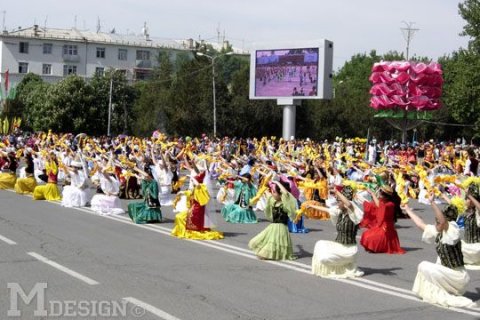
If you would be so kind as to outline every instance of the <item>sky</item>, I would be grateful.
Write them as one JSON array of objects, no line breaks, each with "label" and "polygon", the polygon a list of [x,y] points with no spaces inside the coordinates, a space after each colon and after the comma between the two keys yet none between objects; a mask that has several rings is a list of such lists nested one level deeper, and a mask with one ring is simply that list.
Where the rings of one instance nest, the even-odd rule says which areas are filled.
[{"label": "sky", "polygon": [[337,70],[356,53],[368,53],[374,49],[379,55],[393,50],[404,52],[407,44],[400,29],[412,21],[414,27],[419,29],[411,40],[410,55],[425,56],[434,60],[468,45],[468,38],[459,36],[465,23],[458,13],[458,1],[454,0],[304,0],[300,1],[274,0],[104,0],[27,0],[7,1],[0,2],[0,14],[5,11],[5,25],[8,30],[29,27],[35,24],[55,28],[71,28],[75,26],[79,29],[96,30],[99,18],[102,31],[107,32],[115,28],[116,33],[140,33],[145,21],[152,37],[170,39],[202,39],[210,41],[218,41],[218,31],[237,48],[247,50],[270,43],[302,42],[325,38],[334,42],[334,69]]}]

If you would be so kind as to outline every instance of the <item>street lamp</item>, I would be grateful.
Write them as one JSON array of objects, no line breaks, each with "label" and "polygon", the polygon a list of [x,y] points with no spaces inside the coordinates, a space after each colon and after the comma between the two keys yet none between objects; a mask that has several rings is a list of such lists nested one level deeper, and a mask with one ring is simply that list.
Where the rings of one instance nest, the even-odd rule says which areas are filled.
[{"label": "street lamp", "polygon": [[107,136],[110,137],[111,135],[111,123],[112,105],[112,101],[113,83],[113,73],[111,74],[110,83],[109,97],[108,114],[108,119],[107,132]]},{"label": "street lamp", "polygon": [[217,130],[215,129],[217,128],[216,123],[216,98],[215,77],[215,69],[214,64],[215,66],[215,60],[219,57],[226,55],[230,55],[234,54],[233,52],[229,52],[221,55],[213,56],[208,55],[201,52],[199,52],[195,53],[199,56],[204,56],[211,60],[212,66],[212,78],[213,98],[213,124],[214,128],[213,133],[214,137],[216,137]]}]

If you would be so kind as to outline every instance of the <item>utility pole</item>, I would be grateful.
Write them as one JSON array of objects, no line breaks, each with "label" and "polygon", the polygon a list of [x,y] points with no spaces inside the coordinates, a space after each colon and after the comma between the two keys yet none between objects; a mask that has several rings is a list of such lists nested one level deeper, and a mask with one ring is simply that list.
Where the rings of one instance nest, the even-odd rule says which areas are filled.
[{"label": "utility pole", "polygon": [[2,31],[5,31],[6,30],[5,21],[6,16],[6,12],[4,9],[2,12],[3,16],[2,25]]},{"label": "utility pole", "polygon": [[413,24],[414,26],[415,22],[407,22],[403,21],[401,22],[406,25],[405,26],[404,28],[401,28],[401,30],[406,42],[406,60],[410,59],[409,58],[409,55],[410,43],[415,33],[421,29],[415,28],[413,28]]}]

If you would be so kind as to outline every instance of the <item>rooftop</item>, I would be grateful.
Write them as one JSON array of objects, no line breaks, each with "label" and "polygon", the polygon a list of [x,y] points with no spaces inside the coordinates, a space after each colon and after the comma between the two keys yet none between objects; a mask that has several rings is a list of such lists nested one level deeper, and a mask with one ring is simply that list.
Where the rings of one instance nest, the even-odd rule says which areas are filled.
[{"label": "rooftop", "polygon": [[14,37],[59,40],[63,40],[99,43],[108,43],[120,45],[143,47],[147,47],[168,48],[182,50],[187,50],[191,49],[189,39],[183,40],[164,39],[151,37],[148,34],[140,35],[129,34],[129,35],[118,34],[113,31],[109,33],[79,30],[75,28],[69,29],[47,28],[42,28],[38,26],[34,26],[28,28],[11,31],[5,31],[0,35],[3,37]]},{"label": "rooftop", "polygon": [[[178,40],[154,37],[150,37],[145,26],[142,34],[118,34],[113,29],[110,33],[100,32],[96,32],[85,30],[81,30],[74,28],[69,29],[51,28],[44,28],[34,25],[32,27],[10,31],[4,31],[0,35],[0,37],[13,37],[56,40],[65,41],[74,41],[85,42],[120,45],[140,47],[157,48],[166,48],[180,50],[191,50],[195,48],[195,41],[192,39],[182,39]],[[222,48],[222,44],[210,43],[216,49]],[[242,50],[233,47],[234,53],[247,53]]]}]

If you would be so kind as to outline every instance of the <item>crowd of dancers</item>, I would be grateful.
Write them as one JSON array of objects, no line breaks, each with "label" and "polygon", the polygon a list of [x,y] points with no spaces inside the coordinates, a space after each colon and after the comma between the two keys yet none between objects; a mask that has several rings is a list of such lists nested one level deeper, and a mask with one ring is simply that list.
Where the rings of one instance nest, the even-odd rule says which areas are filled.
[{"label": "crowd of dancers", "polygon": [[[422,232],[421,240],[433,244],[438,256],[437,262],[420,262],[412,290],[425,301],[446,306],[472,306],[473,302],[462,295],[469,281],[467,269],[480,271],[480,180],[478,173],[477,148],[460,143],[437,143],[433,141],[407,145],[353,139],[317,142],[308,139],[287,141],[273,137],[258,139],[210,139],[204,135],[198,138],[175,138],[156,132],[148,139],[120,135],[114,138],[44,132],[26,135],[20,133],[3,137],[0,141],[0,189],[12,189],[19,194],[31,194],[34,200],[60,201],[64,207],[89,207],[100,215],[128,214],[134,223],[162,223],[162,208],[171,206],[176,213],[172,236],[197,240],[216,240],[224,238],[223,232],[217,230],[219,215],[209,207],[214,200],[221,204],[221,217],[228,223],[257,224],[257,214],[263,214],[271,223],[248,243],[249,247],[260,259],[277,260],[295,259],[290,233],[309,233],[304,224],[305,219],[330,220],[336,228],[338,236],[334,240],[321,239],[315,245],[312,260],[312,273],[320,277],[337,278],[361,277],[363,273],[356,263],[358,252],[357,235],[361,229],[360,245],[369,253],[404,254],[395,226],[396,219],[409,218]],[[430,207],[434,215],[425,222],[408,204],[412,199]],[[138,199],[124,207],[120,199]]]}]

